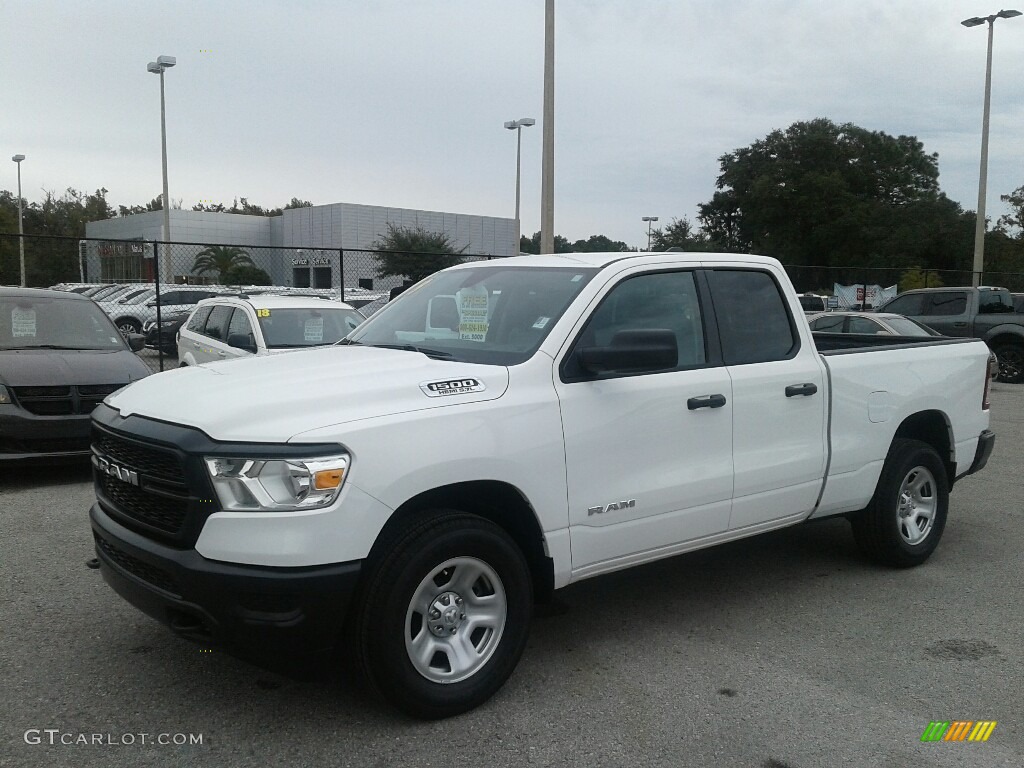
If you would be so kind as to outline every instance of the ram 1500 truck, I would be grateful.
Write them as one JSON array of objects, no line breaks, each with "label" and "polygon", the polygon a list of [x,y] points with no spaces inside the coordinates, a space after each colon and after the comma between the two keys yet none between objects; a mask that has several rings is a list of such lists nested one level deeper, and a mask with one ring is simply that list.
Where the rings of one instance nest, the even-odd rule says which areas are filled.
[{"label": "ram 1500 truck", "polygon": [[1000,380],[1013,383],[1024,382],[1024,315],[1016,311],[1013,296],[1004,288],[982,286],[931,288],[909,290],[890,300],[878,311],[893,312],[907,316],[932,328],[945,336],[978,338],[985,341],[998,358]]},{"label": "ram 1500 truck", "polygon": [[972,338],[812,336],[793,287],[777,260],[742,255],[616,253],[521,257],[458,265],[420,281],[332,348],[173,370],[131,385],[94,410],[95,503],[89,513],[102,575],[119,594],[181,635],[252,656],[353,659],[374,690],[415,717],[436,718],[463,712],[488,699],[511,674],[525,646],[535,603],[582,579],[826,516],[849,515],[857,543],[869,558],[898,568],[922,564],[940,542],[954,480],[984,467],[995,440],[988,428],[988,348]]}]

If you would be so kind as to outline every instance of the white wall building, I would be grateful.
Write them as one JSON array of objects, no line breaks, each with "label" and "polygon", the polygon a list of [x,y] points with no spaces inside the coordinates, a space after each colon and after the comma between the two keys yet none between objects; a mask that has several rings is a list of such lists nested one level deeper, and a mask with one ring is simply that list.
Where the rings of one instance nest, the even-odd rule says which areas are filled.
[{"label": "white wall building", "polygon": [[[346,291],[371,284],[375,290],[386,289],[400,282],[394,278],[382,279],[377,276],[376,261],[369,252],[373,243],[386,233],[387,224],[445,234],[468,255],[510,256],[516,253],[515,219],[343,203],[285,210],[281,216],[270,217],[177,210],[170,210],[171,243],[243,246],[258,266],[267,271],[276,285],[339,289],[343,279]],[[82,241],[88,280],[153,280],[152,249],[145,245]],[[163,211],[156,211],[86,223],[86,237],[115,241],[163,241]],[[201,248],[171,245],[171,261],[175,278],[182,282],[190,273],[194,256]]]}]

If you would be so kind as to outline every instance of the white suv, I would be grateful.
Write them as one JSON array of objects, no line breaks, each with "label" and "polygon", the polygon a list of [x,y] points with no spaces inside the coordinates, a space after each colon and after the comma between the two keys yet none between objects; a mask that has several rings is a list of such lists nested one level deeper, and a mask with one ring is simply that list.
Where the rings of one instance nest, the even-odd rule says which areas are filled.
[{"label": "white suv", "polygon": [[341,340],[364,321],[364,317],[348,304],[331,299],[274,295],[248,296],[244,294],[231,296],[225,295],[205,300],[199,303],[178,333],[177,342],[180,367],[255,355],[260,356],[297,349],[329,345]]}]

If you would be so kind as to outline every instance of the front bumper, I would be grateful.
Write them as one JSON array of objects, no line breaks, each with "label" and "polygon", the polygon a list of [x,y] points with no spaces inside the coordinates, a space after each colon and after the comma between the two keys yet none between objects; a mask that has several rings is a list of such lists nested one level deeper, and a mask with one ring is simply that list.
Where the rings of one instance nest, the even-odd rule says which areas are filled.
[{"label": "front bumper", "polygon": [[205,645],[221,647],[233,654],[273,668],[291,668],[313,663],[332,653],[339,642],[349,606],[362,570],[362,561],[321,566],[284,568],[240,565],[208,560],[191,548],[181,549],[154,541],[119,524],[94,503],[89,514],[103,579],[122,597],[181,636]]},{"label": "front bumper", "polygon": [[89,455],[90,417],[87,413],[59,416],[37,416],[14,405],[0,406],[0,465],[5,463],[62,460],[77,460]]}]

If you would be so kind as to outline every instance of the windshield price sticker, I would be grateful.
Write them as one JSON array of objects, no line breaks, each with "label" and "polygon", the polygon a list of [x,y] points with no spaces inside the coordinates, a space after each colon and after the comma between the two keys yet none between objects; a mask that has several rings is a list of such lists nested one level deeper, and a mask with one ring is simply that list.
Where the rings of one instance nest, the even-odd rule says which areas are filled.
[{"label": "windshield price sticker", "polygon": [[486,288],[481,286],[459,290],[459,339],[480,342],[485,342],[489,326],[487,321],[488,311],[488,296]]},{"label": "windshield price sticker", "polygon": [[322,316],[317,318],[310,318],[305,321],[304,330],[304,340],[307,342],[322,342],[324,334],[324,320]]},{"label": "windshield price sticker", "polygon": [[459,379],[421,383],[420,387],[424,394],[430,397],[439,397],[485,391],[485,384],[474,378]]},{"label": "windshield price sticker", "polygon": [[12,337],[35,337],[37,333],[36,313],[34,309],[21,309],[16,307],[12,309],[11,321],[12,331]]}]

